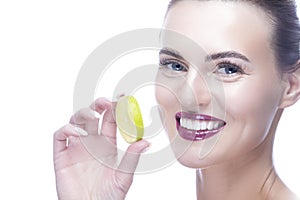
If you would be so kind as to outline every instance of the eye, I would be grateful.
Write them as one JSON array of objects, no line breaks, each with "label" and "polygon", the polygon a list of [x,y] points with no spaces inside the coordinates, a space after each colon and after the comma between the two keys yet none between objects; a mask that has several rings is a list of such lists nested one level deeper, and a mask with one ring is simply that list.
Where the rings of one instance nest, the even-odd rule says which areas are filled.
[{"label": "eye", "polygon": [[236,75],[240,74],[244,74],[244,72],[242,68],[234,64],[230,63],[221,63],[217,65],[218,69],[216,71],[217,74],[228,76]]},{"label": "eye", "polygon": [[175,71],[187,71],[185,67],[181,64],[177,62],[171,62],[165,66]]},{"label": "eye", "polygon": [[186,65],[180,61],[172,58],[161,57],[159,61],[160,66],[162,67],[159,67],[165,71],[165,72],[169,71],[171,73],[175,73],[186,72],[188,71],[188,67],[186,67]]},{"label": "eye", "polygon": [[170,70],[172,70],[178,72],[185,72],[187,71],[186,67],[182,64],[176,61],[166,61],[162,60],[160,63],[160,65],[165,67]]},{"label": "eye", "polygon": [[167,77],[172,77],[172,78],[185,76],[188,71],[188,65],[187,65],[179,60],[173,58],[161,57],[159,61],[160,66],[159,70]]}]

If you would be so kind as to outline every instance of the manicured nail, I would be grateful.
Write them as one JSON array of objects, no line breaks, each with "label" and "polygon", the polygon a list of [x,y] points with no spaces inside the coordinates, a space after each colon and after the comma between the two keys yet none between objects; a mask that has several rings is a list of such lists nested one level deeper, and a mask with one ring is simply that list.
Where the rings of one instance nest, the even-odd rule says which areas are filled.
[{"label": "manicured nail", "polygon": [[88,136],[88,133],[83,129],[79,127],[75,127],[75,129],[80,135],[84,136]]},{"label": "manicured nail", "polygon": [[104,100],[108,102],[111,102],[113,98],[111,97],[103,97]]},{"label": "manicured nail", "polygon": [[97,112],[93,110],[91,110],[91,112],[92,116],[98,119],[102,118],[101,117],[101,115]]},{"label": "manicured nail", "polygon": [[149,145],[140,153],[145,153],[147,151],[151,148],[151,143],[149,143]]},{"label": "manicured nail", "polygon": [[125,93],[120,93],[122,94],[118,94],[116,97],[117,101],[122,97],[125,96]]}]

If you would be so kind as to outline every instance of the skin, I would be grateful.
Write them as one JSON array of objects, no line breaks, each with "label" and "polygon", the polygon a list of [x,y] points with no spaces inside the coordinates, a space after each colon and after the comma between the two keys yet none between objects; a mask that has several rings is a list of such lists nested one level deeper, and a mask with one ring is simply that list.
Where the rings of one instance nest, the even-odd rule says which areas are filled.
[{"label": "skin", "polygon": [[[162,35],[162,40],[168,48],[173,43],[175,47],[171,51],[181,56],[173,55],[167,51],[160,53],[161,66],[156,81],[165,87],[157,86],[156,91],[156,97],[158,102],[164,109],[165,128],[172,143],[172,147],[180,162],[185,166],[197,169],[197,196],[200,199],[297,199],[286,187],[277,175],[274,169],[272,159],[272,151],[274,136],[278,122],[284,108],[293,104],[299,97],[299,77],[297,73],[291,74],[279,74],[278,68],[271,45],[273,29],[265,12],[259,8],[245,3],[241,3],[214,1],[183,1],[174,5],[169,11],[165,19],[164,28],[180,33],[193,41],[205,51],[198,51],[192,47],[176,45],[176,40],[172,41],[167,33]],[[220,134],[203,141],[189,142],[179,139],[176,127],[175,114],[181,111],[210,115],[224,120],[227,124]],[[228,51],[234,51],[248,58],[248,61],[240,58],[221,58],[210,61],[205,61],[205,56]],[[243,72],[225,73],[222,63],[224,61],[233,63],[242,68]],[[174,63],[183,66],[179,69],[174,69]],[[188,146],[187,149],[182,150],[182,146]],[[205,155],[201,155],[201,151],[206,151]],[[210,142],[214,145],[204,146]]]},{"label": "skin", "polygon": [[[124,155],[120,164],[117,163],[116,129],[116,125],[112,110],[115,105],[111,102],[104,98],[99,98],[88,107],[80,110],[71,117],[69,124],[66,125],[54,133],[54,164],[56,179],[57,194],[60,200],[92,200],[96,199],[115,200],[120,200],[124,199],[133,180],[133,173],[137,165],[140,155],[149,145],[147,141],[142,140],[129,146],[125,155]],[[101,126],[101,134],[98,134],[98,126],[100,114],[103,114],[103,120]],[[105,162],[105,164],[99,162],[92,156],[97,156],[97,158]],[[85,145],[89,147],[89,152],[86,150]],[[65,144],[68,137],[68,145]]]},{"label": "skin", "polygon": [[[272,157],[272,149],[275,131],[284,108],[294,104],[300,97],[300,72],[289,74],[279,74],[271,44],[272,28],[266,15],[262,10],[244,3],[213,1],[200,2],[196,1],[184,1],[173,6],[166,16],[164,28],[176,31],[191,39],[199,48],[175,41],[167,34],[162,34],[162,42],[167,46],[173,43],[174,50],[182,55],[186,70],[173,72],[161,65],[156,81],[165,87],[157,86],[156,91],[157,100],[164,111],[165,128],[170,140],[175,154],[183,165],[197,169],[196,177],[197,183],[197,199],[205,200],[228,199],[232,200],[287,199],[297,199],[280,179],[273,168]],[[125,199],[127,193],[133,181],[133,175],[139,160],[140,155],[149,147],[148,141],[142,140],[130,145],[120,163],[117,162],[116,125],[113,114],[115,104],[103,98],[99,98],[88,107],[80,110],[73,115],[68,124],[54,133],[54,163],[57,191],[60,200],[87,200],[94,199],[117,200]],[[204,141],[191,142],[178,137],[174,115],[180,111],[211,115],[226,121],[226,126],[221,133]],[[233,73],[228,77],[224,71],[224,66],[220,68],[223,59],[216,59],[208,62],[205,56],[226,51],[235,51],[247,57],[249,61],[238,58],[225,58],[243,68],[244,73]],[[170,55],[166,55],[162,52],[159,59],[174,60]],[[103,116],[100,135],[98,134],[99,116]],[[105,160],[106,165],[97,161],[93,156]],[[89,145],[89,153],[86,149],[85,145]]]}]

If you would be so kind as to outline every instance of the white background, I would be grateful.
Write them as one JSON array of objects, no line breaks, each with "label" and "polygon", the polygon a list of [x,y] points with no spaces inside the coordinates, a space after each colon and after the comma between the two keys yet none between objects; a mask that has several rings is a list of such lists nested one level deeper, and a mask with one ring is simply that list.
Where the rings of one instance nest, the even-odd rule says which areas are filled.
[{"label": "white background", "polygon": [[[0,199],[57,199],[56,195],[52,156],[52,140],[53,134],[58,128],[67,123],[73,111],[73,91],[76,78],[82,64],[89,54],[101,43],[115,35],[132,29],[153,27],[160,28],[168,1],[169,0],[128,0],[94,1],[90,0],[82,1],[61,1],[57,0],[49,1],[30,1],[13,0],[0,2],[0,90],[1,94],[0,107],[1,132],[0,145]],[[138,175],[128,195],[128,199],[195,199],[195,184],[194,171],[183,167],[177,163],[164,170],[146,175]],[[300,102],[290,109],[287,109],[281,122],[276,139],[274,157],[276,167],[280,175],[290,188],[300,195],[300,159],[298,154],[300,150],[300,129],[299,124]]]}]

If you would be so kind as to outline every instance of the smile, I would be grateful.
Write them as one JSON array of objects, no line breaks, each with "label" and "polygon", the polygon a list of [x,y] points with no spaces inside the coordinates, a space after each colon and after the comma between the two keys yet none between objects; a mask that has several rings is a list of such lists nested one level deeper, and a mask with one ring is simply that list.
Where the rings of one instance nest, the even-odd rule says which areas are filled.
[{"label": "smile", "polygon": [[220,119],[211,116],[199,114],[194,114],[183,112],[178,112],[175,116],[176,120],[176,124],[177,130],[180,136],[185,139],[188,140],[194,141],[203,140],[213,136],[218,133],[225,127],[226,123],[226,122]]}]

